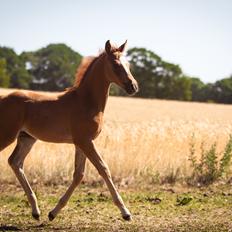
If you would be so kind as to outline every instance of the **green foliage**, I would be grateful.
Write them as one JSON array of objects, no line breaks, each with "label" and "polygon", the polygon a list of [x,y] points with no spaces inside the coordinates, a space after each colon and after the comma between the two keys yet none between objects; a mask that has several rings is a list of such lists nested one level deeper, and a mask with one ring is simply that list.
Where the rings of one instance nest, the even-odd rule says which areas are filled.
[{"label": "green foliage", "polygon": [[232,102],[232,75],[231,77],[220,80],[214,83],[205,84],[202,82],[197,78],[193,78],[191,79],[192,83],[192,88],[191,86],[192,94],[192,100],[197,101],[210,102],[214,102],[231,104]]},{"label": "green foliage", "polygon": [[179,100],[183,100],[190,101],[192,98],[191,85],[191,81],[188,77],[184,76],[176,79],[172,90],[173,94],[172,93],[173,99]]},{"label": "green foliage", "polygon": [[198,78],[190,78],[191,83],[191,87],[192,99],[194,101],[202,101],[203,99],[202,94],[203,96],[203,90],[205,86],[205,84]]},{"label": "green foliage", "polygon": [[81,59],[81,55],[75,52],[70,48],[64,44],[51,44],[46,47],[34,52],[24,52],[21,56],[22,59],[27,66],[29,72],[33,77],[33,81],[31,85],[32,89],[38,89],[52,91],[57,91],[62,90],[72,85],[74,80],[75,74],[77,67],[80,63]]},{"label": "green foliage", "polygon": [[4,87],[31,89],[54,91],[62,90],[72,85],[75,75],[76,70],[81,60],[81,55],[75,52],[70,48],[63,44],[51,44],[46,47],[34,52],[25,52],[18,56],[14,51],[15,50],[5,47],[0,47],[0,60],[4,59],[5,63],[1,60],[0,69],[0,85]]},{"label": "green foliage", "polygon": [[6,65],[6,69],[8,74],[10,78],[10,82],[8,86],[5,87],[18,88],[22,88],[27,89],[30,87],[31,77],[30,75],[25,68],[25,66],[23,62],[20,58],[14,51],[15,50],[5,47],[0,47],[0,59],[5,59]]},{"label": "green foliage", "polygon": [[205,102],[232,103],[232,76],[228,78],[223,79],[214,83],[205,84],[198,78],[192,78],[184,75],[181,69],[178,65],[172,64],[164,61],[157,55],[153,52],[144,48],[133,48],[128,50],[127,57],[128,55],[131,64],[132,72],[135,77],[138,81],[140,89],[140,92],[136,95],[139,97],[153,98],[168,99],[200,101]]},{"label": "green foliage", "polygon": [[10,78],[7,72],[6,64],[6,60],[3,58],[1,58],[0,61],[0,86],[3,87],[7,88],[9,87],[10,79]]},{"label": "green foliage", "polygon": [[185,195],[183,196],[177,196],[176,202],[176,206],[181,206],[188,205],[193,199],[193,197],[191,196]]},{"label": "green foliage", "polygon": [[0,47],[0,58],[5,59],[6,63],[7,70],[10,74],[11,73],[16,69],[21,66],[22,66],[22,63],[17,55],[14,51],[13,49],[5,47]]},{"label": "green foliage", "polygon": [[110,88],[110,95],[113,96],[124,96],[125,95],[125,91],[124,91],[119,87],[115,84],[113,83]]},{"label": "green foliage", "polygon": [[136,95],[139,97],[159,98],[185,100],[191,100],[191,81],[186,77],[184,77],[181,68],[177,65],[169,63],[164,61],[157,55],[151,51],[143,48],[133,48],[128,51],[127,55],[129,59],[131,64],[132,72],[136,78],[139,84],[140,92]]},{"label": "green foliage", "polygon": [[16,88],[29,89],[32,79],[31,75],[28,72],[24,67],[19,67],[11,73],[11,77],[10,86],[12,88]]},{"label": "green foliage", "polygon": [[215,97],[214,98],[216,102],[223,103],[227,103],[231,104],[232,102],[232,76],[228,78],[226,78],[216,82],[214,85],[213,92]]},{"label": "green foliage", "polygon": [[229,172],[230,165],[231,163],[232,147],[232,136],[231,134],[228,142],[225,148],[222,158],[221,157],[220,163],[219,174],[222,176]]},{"label": "green foliage", "polygon": [[191,166],[193,170],[192,174],[188,181],[189,184],[206,185],[210,184],[223,177],[226,177],[230,170],[232,153],[232,136],[230,136],[225,148],[223,154],[218,153],[216,150],[216,143],[212,144],[210,148],[207,150],[204,149],[204,145],[202,142],[201,149],[201,156],[199,161],[197,161],[194,140],[194,136],[190,145],[190,151],[189,160],[191,164]]}]

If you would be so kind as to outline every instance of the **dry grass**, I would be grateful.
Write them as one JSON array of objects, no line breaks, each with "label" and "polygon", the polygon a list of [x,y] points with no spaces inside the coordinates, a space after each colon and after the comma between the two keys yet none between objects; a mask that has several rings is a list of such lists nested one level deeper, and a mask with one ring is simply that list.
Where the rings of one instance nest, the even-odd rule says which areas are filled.
[{"label": "dry grass", "polygon": [[[182,102],[159,100],[148,100],[132,98],[110,97],[105,114],[105,124],[102,133],[96,141],[98,147],[102,155],[110,167],[113,177],[123,183],[137,183],[145,178],[148,182],[156,181],[157,173],[165,177],[172,176],[178,171],[178,175],[189,175],[189,170],[188,156],[189,154],[189,145],[194,134],[198,154],[200,151],[200,144],[203,142],[208,146],[217,141],[219,152],[223,149],[232,131],[232,105],[226,105]],[[28,157],[25,164],[26,171],[33,182],[61,182],[70,180],[73,168],[73,155],[74,151],[73,146],[64,144],[61,145],[37,142]],[[13,144],[0,153],[0,180],[15,182],[15,178],[12,173],[7,164],[7,160],[14,147]],[[91,165],[88,163],[85,179],[87,181],[97,181],[100,179]],[[9,91],[1,89],[0,93],[3,94]]]}]

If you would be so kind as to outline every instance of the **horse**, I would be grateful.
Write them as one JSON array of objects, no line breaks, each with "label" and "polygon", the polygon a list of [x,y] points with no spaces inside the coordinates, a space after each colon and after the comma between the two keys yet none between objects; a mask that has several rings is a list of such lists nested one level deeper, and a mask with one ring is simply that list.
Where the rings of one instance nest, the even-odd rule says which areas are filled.
[{"label": "horse", "polygon": [[73,86],[61,92],[48,95],[44,93],[39,93],[34,91],[18,90],[5,96],[0,96],[0,152],[17,139],[17,143],[15,148],[9,158],[8,162],[25,192],[31,206],[33,218],[39,220],[40,214],[36,196],[29,183],[23,169],[24,161],[36,140],[57,143],[67,143],[75,145],[75,160],[73,177],[70,185],[64,194],[53,209],[49,212],[48,217],[51,222],[67,203],[73,192],[82,180],[84,174],[86,159],[88,158],[95,167],[105,182],[112,196],[113,201],[121,212],[123,219],[130,221],[132,217],[130,212],[125,205],[112,180],[111,174],[108,167],[97,150],[94,141],[102,130],[104,110],[106,105],[109,94],[109,90],[111,83],[115,83],[123,89],[130,95],[135,94],[138,90],[138,83],[130,72],[129,63],[123,55],[126,47],[127,41],[118,47],[114,45],[108,40],[105,44],[105,50],[96,57],[84,58],[77,71],[75,82]]}]

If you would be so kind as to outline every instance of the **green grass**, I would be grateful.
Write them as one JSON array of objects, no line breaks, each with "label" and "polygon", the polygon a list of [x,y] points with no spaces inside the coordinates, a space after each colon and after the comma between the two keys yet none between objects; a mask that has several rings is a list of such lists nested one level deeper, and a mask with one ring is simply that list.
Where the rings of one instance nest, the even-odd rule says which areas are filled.
[{"label": "green grass", "polygon": [[217,186],[213,186],[202,189],[165,186],[154,186],[154,188],[143,190],[136,190],[124,189],[120,190],[128,208],[130,209],[133,215],[133,219],[130,223],[122,220],[119,210],[113,204],[110,196],[108,192],[105,188],[99,187],[95,188],[82,185],[74,194],[68,204],[53,222],[49,222],[47,218],[47,213],[54,207],[58,200],[65,190],[66,186],[33,186],[38,197],[40,208],[42,212],[41,218],[39,222],[31,218],[31,211],[23,191],[18,186],[0,185],[0,231],[85,231],[177,231],[232,231],[232,189],[230,185]]}]

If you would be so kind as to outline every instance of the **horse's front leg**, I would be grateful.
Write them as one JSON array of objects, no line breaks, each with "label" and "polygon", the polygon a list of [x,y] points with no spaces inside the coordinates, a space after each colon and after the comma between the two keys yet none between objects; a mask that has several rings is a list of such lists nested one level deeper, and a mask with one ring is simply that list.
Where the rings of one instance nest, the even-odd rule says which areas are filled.
[{"label": "horse's front leg", "polygon": [[107,165],[102,158],[98,153],[94,145],[94,143],[93,141],[89,141],[81,144],[79,144],[81,148],[87,157],[95,167],[98,171],[105,181],[108,188],[112,196],[114,202],[116,206],[120,209],[123,219],[127,220],[131,220],[131,215],[129,211],[126,207],[113,182],[112,179],[109,169]]},{"label": "horse's front leg", "polygon": [[60,211],[67,203],[73,192],[78,185],[81,181],[84,175],[84,171],[85,167],[86,157],[84,153],[76,146],[75,157],[75,170],[73,176],[73,180],[70,186],[65,193],[60,199],[56,206],[48,215],[50,221],[52,221],[57,215]]}]

